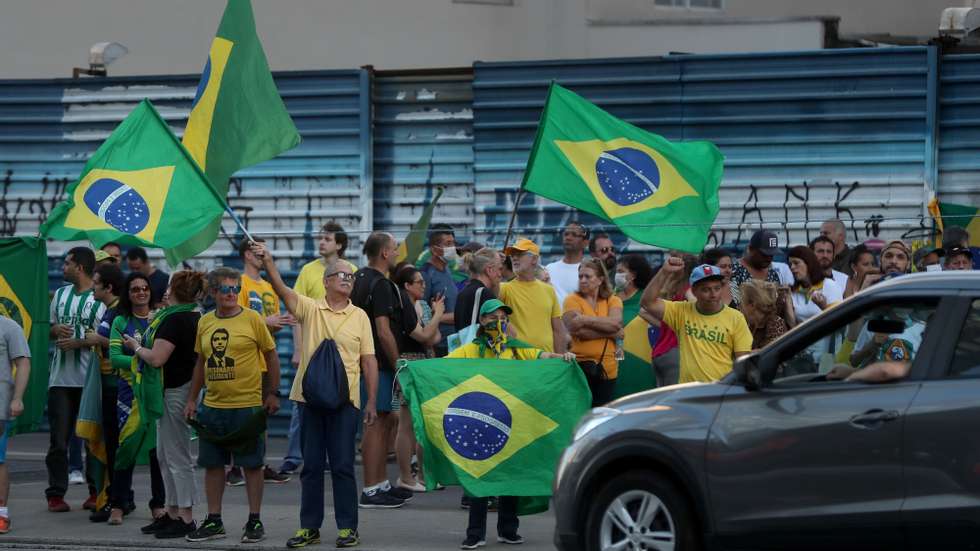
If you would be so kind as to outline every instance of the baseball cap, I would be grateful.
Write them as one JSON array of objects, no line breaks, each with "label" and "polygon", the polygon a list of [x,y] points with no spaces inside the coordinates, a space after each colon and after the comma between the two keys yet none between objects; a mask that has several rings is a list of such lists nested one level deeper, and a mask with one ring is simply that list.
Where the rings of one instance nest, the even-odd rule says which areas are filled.
[{"label": "baseball cap", "polygon": [[930,254],[934,253],[941,258],[945,256],[945,251],[943,248],[929,247],[921,247],[914,252],[913,258],[914,264],[918,265],[924,258]]},{"label": "baseball cap", "polygon": [[723,279],[724,277],[719,267],[708,264],[703,264],[694,268],[689,279],[690,286],[692,286],[699,282],[711,279]]},{"label": "baseball cap", "polygon": [[973,257],[974,259],[972,250],[970,248],[960,247],[952,247],[946,251],[946,256],[951,257],[957,255],[967,255],[972,261]]},{"label": "baseball cap", "polygon": [[748,246],[759,251],[768,256],[774,256],[779,253],[778,246],[778,239],[775,233],[764,229],[753,233]]},{"label": "baseball cap", "polygon": [[508,315],[512,314],[512,309],[508,306],[498,299],[491,299],[484,302],[479,311],[479,316],[483,316],[491,313],[499,309],[503,309]]},{"label": "baseball cap", "polygon": [[99,250],[95,252],[95,261],[98,262],[114,258],[110,254],[103,250]]},{"label": "baseball cap", "polygon": [[523,238],[518,240],[511,246],[507,247],[504,251],[505,255],[512,256],[524,252],[530,252],[538,256],[540,255],[540,250],[539,246],[529,239]]}]

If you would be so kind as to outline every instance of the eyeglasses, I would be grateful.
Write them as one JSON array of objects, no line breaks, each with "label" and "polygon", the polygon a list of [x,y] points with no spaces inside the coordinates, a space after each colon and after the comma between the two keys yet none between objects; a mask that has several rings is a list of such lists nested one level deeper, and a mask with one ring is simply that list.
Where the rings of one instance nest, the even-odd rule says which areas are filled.
[{"label": "eyeglasses", "polygon": [[217,287],[217,291],[222,294],[234,294],[236,295],[240,293],[241,289],[240,285],[233,286],[227,285],[220,285]]},{"label": "eyeglasses", "polygon": [[326,275],[325,278],[335,277],[335,276],[339,278],[343,281],[353,281],[355,277],[354,273],[339,271]]},{"label": "eyeglasses", "polygon": [[142,293],[149,292],[150,288],[147,286],[134,286],[136,287],[131,287],[129,290],[130,293]]},{"label": "eyeglasses", "polygon": [[611,247],[604,247],[597,249],[597,252],[602,253],[615,252],[615,251],[614,247],[609,246]]}]

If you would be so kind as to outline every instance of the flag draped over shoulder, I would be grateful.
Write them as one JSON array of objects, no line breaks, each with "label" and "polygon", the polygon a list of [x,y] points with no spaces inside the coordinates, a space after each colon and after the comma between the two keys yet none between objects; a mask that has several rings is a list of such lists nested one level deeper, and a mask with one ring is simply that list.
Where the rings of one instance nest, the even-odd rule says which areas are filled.
[{"label": "flag draped over shoulder", "polygon": [[651,364],[652,347],[659,335],[659,328],[652,327],[648,322],[638,315],[639,309],[639,299],[642,294],[642,289],[634,296],[624,302],[623,316],[624,332],[624,360],[620,361],[614,396],[616,398],[657,387]]},{"label": "flag draped over shoulder", "polygon": [[424,208],[418,221],[412,227],[405,239],[399,244],[397,262],[405,261],[414,264],[419,258],[425,248],[428,229],[431,223],[434,209],[436,204],[443,194],[444,188],[439,187],[431,200]]},{"label": "flag draped over shoulder", "polygon": [[620,120],[574,93],[554,83],[550,88],[522,184],[525,190],[592,214],[618,226],[626,236],[643,243],[691,252],[701,252],[719,210],[718,189],[721,181],[724,158],[715,145],[705,141],[676,143]]},{"label": "flag draped over shoulder", "polygon": [[[207,57],[182,142],[206,174],[222,198],[227,198],[230,177],[238,170],[272,158],[300,143],[300,136],[284,105],[274,82],[257,32],[250,0],[229,0]],[[207,249],[216,239],[220,229],[221,213],[207,219],[208,224],[186,243],[165,251],[168,262],[173,266]]]},{"label": "flag draped over shoulder", "polygon": [[575,424],[590,407],[591,397],[583,375],[576,366],[558,359],[534,360],[488,360],[443,358],[410,362],[408,368],[400,371],[399,379],[411,409],[414,432],[424,452],[426,486],[432,488],[437,484],[462,486],[471,495],[478,497],[508,495],[526,497],[518,511],[524,514],[546,510],[557,460],[570,441]]},{"label": "flag draped over shoulder", "polygon": [[12,319],[23,328],[32,355],[29,382],[23,398],[24,412],[13,422],[12,433],[22,433],[38,430],[45,408],[49,377],[48,364],[49,330],[48,279],[46,245],[45,241],[34,237],[0,238],[0,314]]},{"label": "flag draped over shoulder", "polygon": [[[156,421],[162,417],[164,409],[162,370],[149,365],[134,356],[129,371],[120,374],[131,389],[131,394],[122,392],[126,385],[120,385],[120,410],[127,415],[120,430],[119,445],[116,455],[115,465],[117,469],[126,468],[135,464],[145,464],[148,460],[148,452],[156,446]],[[142,345],[146,348],[152,348],[156,332],[167,317],[175,313],[190,311],[195,308],[196,304],[182,304],[167,307],[158,312],[144,333]]]},{"label": "flag draped over shoulder", "polygon": [[65,241],[90,240],[97,248],[111,241],[124,244],[154,247],[173,247],[187,240],[224,210],[224,201],[216,195],[204,175],[148,100],[143,100],[126,118],[88,160],[78,180],[66,189],[67,199],[57,205],[40,228],[41,236]]},{"label": "flag draped over shoulder", "polygon": [[95,488],[97,497],[96,510],[100,509],[107,504],[108,474],[108,461],[102,425],[102,392],[100,362],[98,354],[91,354],[81,398],[78,417],[76,421],[75,432],[78,437],[85,440],[88,452],[87,457],[87,473]]}]

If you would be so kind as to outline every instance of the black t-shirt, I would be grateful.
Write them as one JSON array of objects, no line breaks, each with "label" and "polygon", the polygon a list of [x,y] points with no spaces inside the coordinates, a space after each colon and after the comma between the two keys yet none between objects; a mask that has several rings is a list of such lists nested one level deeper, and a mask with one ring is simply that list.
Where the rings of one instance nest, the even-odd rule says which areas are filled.
[{"label": "black t-shirt", "polygon": [[151,288],[151,306],[159,303],[162,299],[168,287],[170,275],[162,270],[156,269],[153,273],[148,276],[149,283]]},{"label": "black t-shirt", "polygon": [[482,281],[472,278],[458,295],[454,311],[454,324],[457,332],[471,324],[473,310],[477,292],[480,288],[484,289],[480,295],[480,302],[476,309],[479,309],[486,301],[497,298],[493,291],[485,286]]},{"label": "black t-shirt", "polygon": [[201,316],[195,311],[172,313],[162,322],[155,335],[155,339],[163,339],[173,344],[175,348],[170,357],[163,367],[164,388],[177,388],[191,380],[197,357],[194,347],[198,322]]},{"label": "black t-shirt", "polygon": [[420,322],[414,305],[408,295],[404,290],[399,290],[402,307],[402,317],[404,332],[407,338],[403,339],[405,341],[399,344],[399,352],[402,354],[425,354],[427,350],[425,346],[410,336],[412,332]]},{"label": "black t-shirt", "polygon": [[391,365],[381,345],[378,335],[376,323],[376,318],[380,316],[388,316],[390,328],[395,338],[396,345],[401,351],[405,346],[406,335],[402,318],[404,314],[404,309],[397,295],[397,291],[394,284],[382,273],[370,267],[365,267],[355,272],[355,280],[351,296],[352,303],[365,311],[370,319],[372,331],[379,368],[393,370],[395,366]]}]

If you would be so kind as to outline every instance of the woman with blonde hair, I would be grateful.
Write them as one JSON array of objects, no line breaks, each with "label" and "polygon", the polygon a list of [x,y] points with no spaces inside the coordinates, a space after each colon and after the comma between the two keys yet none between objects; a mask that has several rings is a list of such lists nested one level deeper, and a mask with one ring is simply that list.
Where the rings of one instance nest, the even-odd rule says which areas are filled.
[{"label": "woman with blonde hair", "polygon": [[739,288],[742,299],[741,310],[753,335],[753,350],[761,349],[788,331],[787,323],[778,313],[778,287],[774,283],[755,279],[751,279],[742,283]]},{"label": "woman with blonde hair", "polygon": [[618,362],[615,358],[616,345],[614,341],[622,329],[623,303],[614,293],[604,266],[599,260],[591,258],[579,264],[579,289],[565,298],[562,319],[572,338],[571,349],[585,373],[593,399],[593,407],[604,405],[612,399],[618,374]]}]

